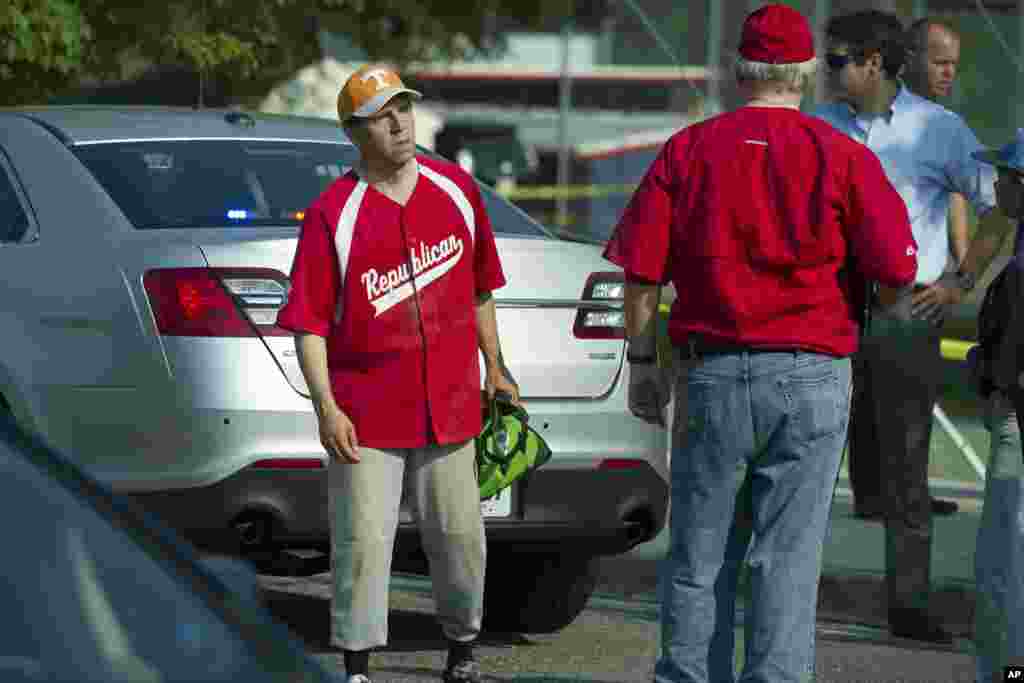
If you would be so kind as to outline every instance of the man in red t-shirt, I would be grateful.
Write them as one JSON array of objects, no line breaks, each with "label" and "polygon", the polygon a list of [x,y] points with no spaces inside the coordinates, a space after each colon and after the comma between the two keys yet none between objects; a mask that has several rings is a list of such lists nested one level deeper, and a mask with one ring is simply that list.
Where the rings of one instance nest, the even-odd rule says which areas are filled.
[{"label": "man in red t-shirt", "polygon": [[278,317],[278,325],[295,332],[298,357],[318,418],[321,441],[329,455],[329,514],[331,523],[333,590],[331,643],[343,649],[350,683],[368,683],[368,650],[387,643],[388,588],[393,547],[403,489],[417,521],[431,569],[438,614],[450,647],[444,681],[480,681],[480,672],[471,650],[481,625],[485,558],[484,532],[475,473],[474,439],[482,429],[479,351],[484,355],[485,392],[504,391],[518,401],[518,389],[502,367],[492,291],[505,283],[491,226],[475,181],[456,165],[416,155],[412,101],[421,94],[404,86],[395,70],[369,64],[352,74],[338,96],[339,117],[348,135],[361,151],[361,165],[333,183],[307,210],[292,269],[290,298]]},{"label": "man in red t-shirt", "polygon": [[909,284],[916,273],[916,247],[905,206],[872,151],[798,109],[815,67],[813,34],[802,14],[776,3],[752,13],[745,22],[735,72],[746,106],[683,129],[667,142],[632,198],[604,254],[627,272],[626,306],[631,409],[641,418],[663,424],[667,393],[655,362],[653,337],[659,285],[672,281],[677,292],[667,327],[684,372],[678,373],[671,468],[671,540],[662,583],[662,654],[655,669],[655,682],[733,680],[736,587],[745,557],[750,569],[752,593],[746,628],[744,680],[803,680],[813,664],[815,611],[823,542],[847,427],[852,353],[859,342],[855,282],[867,277],[893,287]]}]

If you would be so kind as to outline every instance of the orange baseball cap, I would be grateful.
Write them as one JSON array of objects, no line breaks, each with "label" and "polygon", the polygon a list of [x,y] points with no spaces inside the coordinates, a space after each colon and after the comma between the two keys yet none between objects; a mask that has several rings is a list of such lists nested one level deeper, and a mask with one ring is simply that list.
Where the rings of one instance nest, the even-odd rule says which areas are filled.
[{"label": "orange baseball cap", "polygon": [[418,100],[422,97],[421,93],[406,87],[396,71],[390,68],[371,64],[363,66],[350,76],[342,88],[338,96],[337,107],[340,120],[344,122],[353,117],[367,117],[376,113],[397,95],[408,93]]}]

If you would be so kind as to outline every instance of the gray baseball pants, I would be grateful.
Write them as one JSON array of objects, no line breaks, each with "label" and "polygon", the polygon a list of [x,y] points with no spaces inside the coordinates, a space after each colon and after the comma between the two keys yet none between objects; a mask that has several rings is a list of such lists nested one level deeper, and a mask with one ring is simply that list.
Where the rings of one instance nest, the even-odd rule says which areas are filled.
[{"label": "gray baseball pants", "polygon": [[331,644],[342,649],[361,650],[386,645],[388,637],[389,580],[400,505],[404,496],[419,527],[424,548],[428,558],[438,616],[444,635],[451,640],[470,641],[476,638],[481,627],[485,565],[485,539],[475,467],[475,444],[470,441],[458,444],[411,449],[381,450],[360,447],[361,463],[349,464],[332,461],[328,470],[333,590],[331,609]]}]

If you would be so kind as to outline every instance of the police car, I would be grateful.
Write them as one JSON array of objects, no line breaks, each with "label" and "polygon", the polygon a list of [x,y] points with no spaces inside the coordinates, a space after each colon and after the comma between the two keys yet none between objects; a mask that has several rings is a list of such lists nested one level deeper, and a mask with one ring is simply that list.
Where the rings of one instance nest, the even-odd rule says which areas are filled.
[{"label": "police car", "polygon": [[[239,550],[257,558],[327,547],[326,460],[290,333],[274,325],[289,292],[288,278],[304,208],[358,159],[340,127],[328,121],[212,110],[87,107],[57,107],[0,111],[0,409],[78,458],[92,476],[142,502],[196,542],[220,552]],[[668,496],[667,433],[632,416],[627,409],[622,273],[601,258],[598,246],[559,240],[487,186],[482,186],[508,285],[495,292],[503,351],[535,427],[554,451],[551,461],[527,481],[484,504],[489,552],[486,621],[489,627],[538,632],[558,630],[577,616],[595,586],[599,556],[626,552],[664,527]],[[396,548],[396,570],[425,571],[417,531],[404,512]]]}]

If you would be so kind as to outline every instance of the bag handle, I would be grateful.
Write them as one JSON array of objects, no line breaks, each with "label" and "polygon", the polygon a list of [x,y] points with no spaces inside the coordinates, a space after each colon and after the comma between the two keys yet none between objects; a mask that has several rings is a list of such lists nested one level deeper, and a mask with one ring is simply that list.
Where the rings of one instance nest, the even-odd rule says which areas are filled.
[{"label": "bag handle", "polygon": [[528,416],[523,408],[512,403],[512,396],[506,392],[499,391],[495,393],[489,402],[490,419],[493,439],[501,417],[502,411],[498,404],[503,404],[511,409],[508,413],[518,418],[525,424],[518,435],[516,443],[510,448],[506,449],[504,454],[488,453],[488,459],[495,461],[500,465],[509,465],[517,453],[525,446]]}]

